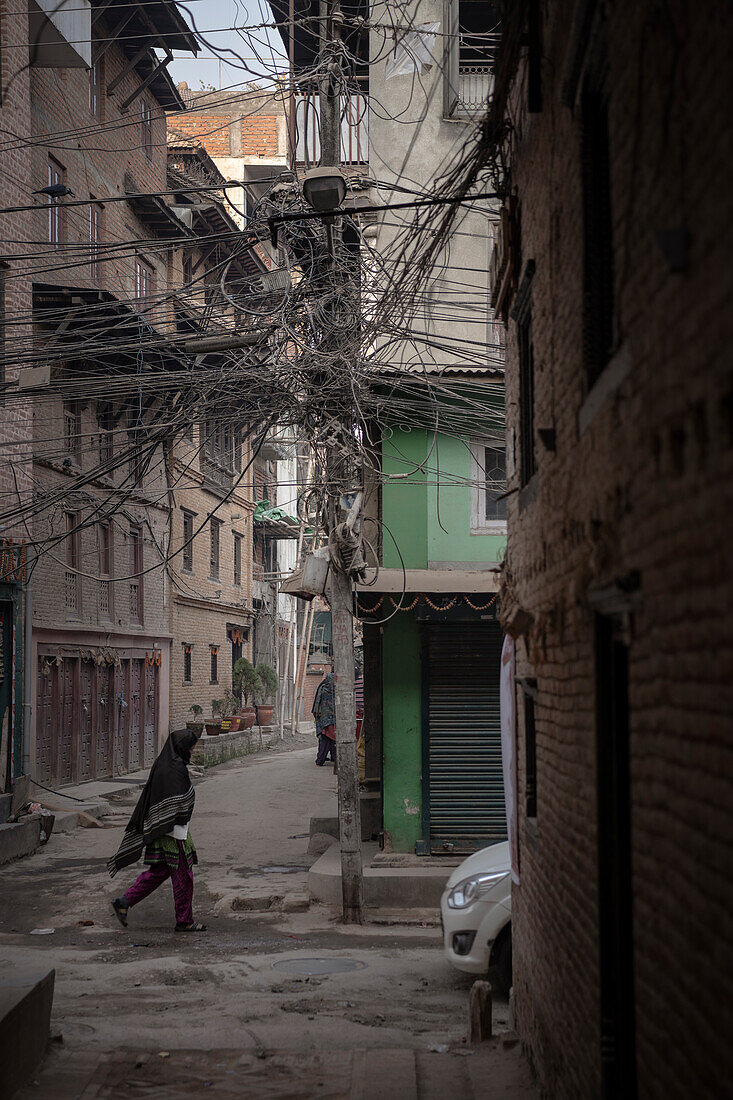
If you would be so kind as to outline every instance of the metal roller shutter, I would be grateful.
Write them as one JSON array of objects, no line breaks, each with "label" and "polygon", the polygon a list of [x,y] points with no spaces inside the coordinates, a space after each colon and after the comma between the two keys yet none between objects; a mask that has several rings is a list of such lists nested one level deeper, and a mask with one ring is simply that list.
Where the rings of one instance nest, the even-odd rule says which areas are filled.
[{"label": "metal roller shutter", "polygon": [[499,676],[502,636],[500,626],[494,622],[477,624],[450,624],[432,625],[427,628],[428,781],[431,851],[468,853],[506,838],[506,823],[502,771],[499,704]]}]

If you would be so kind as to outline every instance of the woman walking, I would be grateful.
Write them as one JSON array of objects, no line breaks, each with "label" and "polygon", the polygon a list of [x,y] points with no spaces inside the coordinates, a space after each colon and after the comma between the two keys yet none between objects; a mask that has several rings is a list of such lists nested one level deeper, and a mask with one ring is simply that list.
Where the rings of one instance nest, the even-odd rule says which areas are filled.
[{"label": "woman walking", "polygon": [[319,747],[315,764],[320,767],[324,765],[329,757],[336,763],[335,719],[335,686],[333,673],[328,673],[321,682],[316,691],[312,708],[312,713],[315,719]]},{"label": "woman walking", "polygon": [[107,863],[110,877],[138,860],[144,851],[144,861],[148,866],[126,892],[111,903],[120,923],[127,928],[128,910],[151,893],[170,876],[172,882],[177,932],[201,932],[207,930],[205,925],[194,921],[192,908],[193,892],[193,865],[198,862],[195,846],[189,832],[189,824],[194,805],[195,795],[187,768],[198,735],[188,730],[171,733],[155,762],[128,824],[118,851]]}]

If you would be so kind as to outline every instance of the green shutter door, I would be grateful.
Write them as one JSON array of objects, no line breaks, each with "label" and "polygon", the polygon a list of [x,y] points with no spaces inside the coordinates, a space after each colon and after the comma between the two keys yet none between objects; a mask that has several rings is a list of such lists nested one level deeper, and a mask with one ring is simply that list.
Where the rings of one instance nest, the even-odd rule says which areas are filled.
[{"label": "green shutter door", "polygon": [[428,768],[427,789],[429,800],[430,847],[432,853],[468,853],[507,838],[502,770],[499,707],[499,680],[502,633],[498,622],[478,624],[443,624],[428,626],[427,649]]}]

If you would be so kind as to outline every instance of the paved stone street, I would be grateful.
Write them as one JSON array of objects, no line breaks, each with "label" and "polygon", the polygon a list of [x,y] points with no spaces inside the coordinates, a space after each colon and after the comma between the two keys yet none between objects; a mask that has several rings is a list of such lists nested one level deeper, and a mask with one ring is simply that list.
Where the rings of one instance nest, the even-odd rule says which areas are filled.
[{"label": "paved stone street", "polygon": [[[59,1036],[40,1072],[19,1096],[58,1100],[126,1095],[166,1097],[190,1096],[204,1088],[221,1097],[408,1097],[535,1096],[518,1048],[503,1045],[500,1038],[478,1051],[465,1045],[469,979],[452,970],[443,959],[439,929],[435,923],[342,927],[329,909],[307,906],[308,828],[310,813],[334,794],[336,780],[329,769],[315,769],[312,738],[281,751],[277,748],[221,766],[199,779],[192,828],[201,861],[196,870],[195,915],[209,925],[206,935],[183,937],[174,933],[171,891],[167,883],[131,913],[129,930],[119,928],[108,903],[134,879],[135,867],[110,882],[103,864],[117,845],[135,796],[119,807],[111,829],[81,829],[53,838],[41,853],[0,870],[0,964],[29,972],[57,969],[51,1032]],[[508,1005],[499,1001],[493,1011],[498,1034],[508,1027]],[[43,936],[31,933],[41,927],[55,930]]]}]

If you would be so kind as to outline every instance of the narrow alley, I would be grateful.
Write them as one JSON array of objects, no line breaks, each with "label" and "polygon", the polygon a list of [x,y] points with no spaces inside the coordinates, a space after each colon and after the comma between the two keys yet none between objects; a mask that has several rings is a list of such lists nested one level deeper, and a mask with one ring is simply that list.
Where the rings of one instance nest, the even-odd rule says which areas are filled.
[{"label": "narrow alley", "polygon": [[41,1071],[18,1096],[24,1100],[70,1100],[74,1097],[142,1096],[175,1097],[202,1087],[221,1097],[438,1098],[460,1083],[460,1096],[535,1098],[531,1077],[515,1043],[501,1044],[509,1024],[506,1000],[494,1003],[495,1040],[480,1052],[466,1045],[469,979],[451,968],[443,956],[437,910],[419,921],[405,911],[405,922],[362,926],[341,926],[332,910],[308,904],[308,825],[311,808],[334,793],[336,780],[330,769],[316,769],[313,734],[292,743],[224,764],[195,779],[196,807],[191,826],[201,861],[195,871],[194,914],[208,925],[207,933],[183,938],[174,934],[170,886],[166,884],[130,913],[128,930],[120,929],[109,902],[136,874],[134,866],[110,883],[105,864],[117,845],[138,790],[112,806],[111,829],[79,829],[56,836],[34,857],[0,868],[0,966],[20,973],[56,970],[50,1053]]}]

